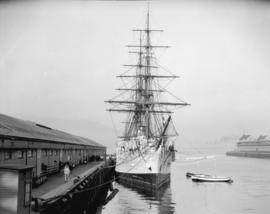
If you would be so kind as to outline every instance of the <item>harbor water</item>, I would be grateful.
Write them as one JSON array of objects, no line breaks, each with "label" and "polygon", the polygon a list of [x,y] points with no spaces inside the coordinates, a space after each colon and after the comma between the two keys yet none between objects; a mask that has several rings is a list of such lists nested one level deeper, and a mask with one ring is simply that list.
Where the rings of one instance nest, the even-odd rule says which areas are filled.
[{"label": "harbor water", "polygon": [[[116,197],[107,205],[103,209],[102,214],[109,214],[116,213],[123,214],[158,213],[169,213],[188,214],[193,213],[210,214],[214,213],[223,214],[255,213],[268,214],[270,210],[270,159],[245,158],[220,155],[192,156],[178,155],[176,160],[172,165],[171,184],[161,190],[155,195],[151,195],[145,192],[139,192],[115,183],[115,185],[120,191]],[[230,176],[235,181],[231,184],[225,183],[196,183],[185,177],[185,172],[194,172]]]}]

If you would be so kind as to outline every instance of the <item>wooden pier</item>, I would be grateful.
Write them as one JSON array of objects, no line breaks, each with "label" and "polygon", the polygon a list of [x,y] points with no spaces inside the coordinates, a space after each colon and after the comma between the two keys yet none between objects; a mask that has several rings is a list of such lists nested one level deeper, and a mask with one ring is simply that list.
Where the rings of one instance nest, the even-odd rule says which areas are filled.
[{"label": "wooden pier", "polygon": [[97,209],[98,209],[106,202],[107,194],[109,189],[113,192],[112,185],[112,181],[114,174],[114,165],[110,163],[103,161],[99,161],[83,165],[73,170],[69,181],[65,182],[62,174],[51,176],[47,182],[39,187],[33,190],[33,199],[35,202],[32,207],[31,214],[49,214],[56,213],[60,214],[73,213],[75,209],[77,213],[82,213],[85,211],[92,213],[96,213]]}]

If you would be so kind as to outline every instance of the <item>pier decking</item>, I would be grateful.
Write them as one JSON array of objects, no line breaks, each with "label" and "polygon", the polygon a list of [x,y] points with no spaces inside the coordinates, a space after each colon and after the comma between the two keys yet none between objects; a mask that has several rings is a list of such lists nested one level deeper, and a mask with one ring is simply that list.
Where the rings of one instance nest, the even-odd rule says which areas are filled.
[{"label": "pier decking", "polygon": [[74,181],[77,177],[78,176],[81,178],[87,176],[97,169],[97,168],[102,166],[106,162],[102,161],[96,161],[98,162],[93,162],[83,165],[78,166],[71,171],[70,179],[68,182],[64,182],[64,178],[63,173],[58,173],[49,177],[48,181],[40,186],[36,188],[34,188],[32,194],[34,198],[38,198],[46,200],[52,197],[54,197],[58,195],[64,194],[70,190],[74,185]]}]

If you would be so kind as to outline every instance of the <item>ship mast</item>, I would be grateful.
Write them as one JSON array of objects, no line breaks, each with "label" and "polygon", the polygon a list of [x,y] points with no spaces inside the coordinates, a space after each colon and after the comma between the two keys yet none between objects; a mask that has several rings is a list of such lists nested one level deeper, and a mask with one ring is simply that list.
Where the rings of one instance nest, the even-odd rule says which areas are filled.
[{"label": "ship mast", "polygon": [[125,127],[123,139],[129,139],[137,136],[138,132],[142,132],[147,139],[155,137],[160,137],[162,134],[164,129],[162,121],[163,115],[173,113],[169,110],[160,107],[169,106],[185,106],[190,104],[183,102],[170,103],[172,102],[160,102],[158,99],[158,94],[167,91],[160,87],[154,87],[153,81],[156,79],[165,78],[178,78],[174,75],[154,75],[151,69],[158,69],[158,66],[152,64],[153,49],[158,48],[167,48],[170,46],[164,46],[152,45],[150,35],[153,32],[163,32],[163,30],[156,30],[150,29],[149,7],[148,7],[146,23],[146,29],[134,29],[133,31],[140,33],[140,41],[139,45],[127,45],[131,48],[137,48],[138,51],[131,51],[128,53],[134,53],[138,54],[138,63],[133,65],[123,65],[136,68],[135,75],[119,75],[120,78],[131,78],[135,80],[135,84],[134,88],[119,88],[118,90],[130,92],[134,94],[134,98],[131,100],[116,100],[112,99],[105,102],[112,104],[118,104],[126,107],[122,108],[112,108],[107,110],[111,112],[121,112],[128,113],[127,121]]},{"label": "ship mast", "polygon": [[[146,38],[147,42],[146,47],[147,45],[146,52],[146,66],[147,64],[146,71],[146,75],[150,75],[151,74],[150,67],[151,63],[150,58],[150,39],[149,22],[149,4],[148,6],[147,19]],[[146,103],[149,102],[150,102],[151,96],[149,92],[149,91],[151,84],[152,79],[146,78],[145,81],[145,85]],[[147,109],[146,112],[146,137],[148,140],[150,133],[150,115],[148,111],[150,109]]]}]

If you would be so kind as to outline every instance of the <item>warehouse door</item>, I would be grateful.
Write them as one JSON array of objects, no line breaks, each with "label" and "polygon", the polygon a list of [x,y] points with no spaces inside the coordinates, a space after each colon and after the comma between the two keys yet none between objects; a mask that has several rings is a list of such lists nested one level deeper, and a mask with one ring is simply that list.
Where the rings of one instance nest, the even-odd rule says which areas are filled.
[{"label": "warehouse door", "polygon": [[37,160],[36,158],[37,162],[36,168],[37,172],[37,177],[40,176],[41,170],[42,159],[41,161],[42,152],[41,149],[37,149]]},{"label": "warehouse door", "polygon": [[60,161],[63,162],[63,150],[61,148],[60,153]]}]

